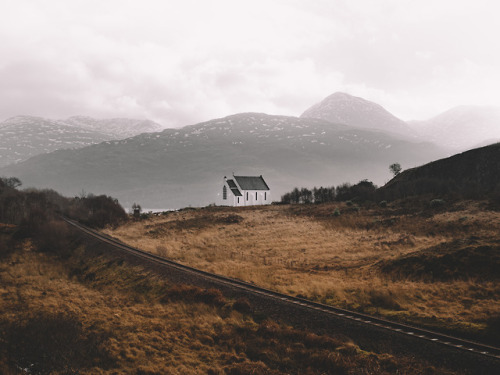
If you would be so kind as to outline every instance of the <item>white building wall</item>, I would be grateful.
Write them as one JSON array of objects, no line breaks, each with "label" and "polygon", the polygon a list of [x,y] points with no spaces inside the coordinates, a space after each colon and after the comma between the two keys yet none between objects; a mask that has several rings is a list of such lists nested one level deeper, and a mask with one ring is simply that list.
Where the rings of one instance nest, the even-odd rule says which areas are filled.
[{"label": "white building wall", "polygon": [[261,205],[270,204],[271,202],[270,195],[269,191],[257,190],[244,190],[246,191],[242,191],[245,206],[256,205]]}]

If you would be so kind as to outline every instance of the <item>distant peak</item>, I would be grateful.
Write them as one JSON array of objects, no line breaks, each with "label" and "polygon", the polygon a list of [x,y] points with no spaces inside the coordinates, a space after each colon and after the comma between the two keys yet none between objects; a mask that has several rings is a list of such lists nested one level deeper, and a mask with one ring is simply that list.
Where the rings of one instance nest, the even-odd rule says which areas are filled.
[{"label": "distant peak", "polygon": [[380,105],[362,98],[353,96],[343,92],[335,92],[318,103],[306,110],[300,117],[314,118],[361,128],[377,129],[410,136],[412,131],[405,122],[399,119],[387,111]]},{"label": "distant peak", "polygon": [[335,92],[327,97],[326,99],[333,98],[358,98],[354,96],[344,92]]}]

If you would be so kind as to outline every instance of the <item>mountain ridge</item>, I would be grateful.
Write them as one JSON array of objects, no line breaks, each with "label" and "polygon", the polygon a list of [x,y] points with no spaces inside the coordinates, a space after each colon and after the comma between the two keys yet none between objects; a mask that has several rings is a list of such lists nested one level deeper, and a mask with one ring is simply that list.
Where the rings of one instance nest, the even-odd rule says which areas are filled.
[{"label": "mountain ridge", "polygon": [[251,113],[243,113],[212,120],[178,129],[168,129],[155,133],[146,133],[123,140],[108,141],[77,150],[63,150],[40,156],[19,164],[0,169],[0,174],[20,177],[25,186],[50,187],[70,196],[83,191],[113,195],[126,205],[137,202],[146,207],[178,208],[190,205],[204,205],[217,202],[222,178],[232,172],[244,175],[263,175],[271,186],[273,199],[279,199],[279,194],[286,192],[293,186],[330,185],[367,178],[377,180],[388,173],[388,164],[397,161],[406,166],[419,164],[444,155],[444,151],[429,143],[413,143],[379,131],[355,128],[322,120]]},{"label": "mountain ridge", "polygon": [[60,121],[66,124],[72,125],[89,129],[108,133],[120,139],[129,137],[144,133],[157,132],[163,130],[163,126],[151,120],[145,119],[118,118],[98,119],[88,116],[72,116]]},{"label": "mountain ridge", "polygon": [[114,139],[120,139],[139,134],[146,130],[163,129],[160,125],[148,120],[118,119],[97,120],[89,117],[72,117],[67,120],[55,120],[34,116],[14,116],[0,123],[0,167],[26,160],[31,157],[60,149],[79,148]]},{"label": "mountain ridge", "polygon": [[8,119],[0,124],[0,166],[6,166],[10,164],[21,162],[37,155],[54,151],[63,148],[75,148],[84,147],[93,144],[112,139],[111,135],[95,131],[74,126],[67,125],[56,121],[33,116],[17,116]]}]

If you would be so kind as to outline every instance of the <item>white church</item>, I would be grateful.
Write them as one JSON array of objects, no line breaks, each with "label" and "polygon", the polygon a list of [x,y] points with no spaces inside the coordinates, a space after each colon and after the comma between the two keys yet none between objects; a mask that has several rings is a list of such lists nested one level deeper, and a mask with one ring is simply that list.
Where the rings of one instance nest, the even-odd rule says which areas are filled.
[{"label": "white church", "polygon": [[224,205],[235,206],[265,205],[271,203],[270,189],[262,176],[235,176],[233,175],[231,179],[224,178],[222,194],[222,201]]}]

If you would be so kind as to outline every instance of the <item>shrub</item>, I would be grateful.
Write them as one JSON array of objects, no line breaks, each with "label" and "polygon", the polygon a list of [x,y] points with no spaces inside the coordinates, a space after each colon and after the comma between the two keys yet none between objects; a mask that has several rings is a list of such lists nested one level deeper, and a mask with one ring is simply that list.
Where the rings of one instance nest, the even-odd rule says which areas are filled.
[{"label": "shrub", "polygon": [[339,209],[337,208],[336,208],[333,213],[332,216],[337,217],[341,215],[341,213]]},{"label": "shrub", "polygon": [[103,228],[108,225],[112,226],[116,226],[124,222],[128,219],[128,216],[123,208],[116,199],[104,195],[96,196],[90,195],[82,198],[74,198],[70,204],[67,211],[67,215],[92,227]]},{"label": "shrub", "polygon": [[218,219],[217,221],[223,224],[237,224],[242,222],[243,221],[243,217],[234,214],[230,214],[230,215],[225,216]]},{"label": "shrub", "polygon": [[108,335],[104,333],[85,332],[81,323],[76,317],[70,314],[58,313],[38,312],[32,316],[20,317],[6,327],[4,340],[7,345],[7,352],[10,358],[21,368],[29,368],[29,373],[38,374],[47,374],[55,372],[66,373],[78,373],[78,368],[87,368],[97,365],[111,366],[113,362],[106,347]]},{"label": "shrub", "polygon": [[204,303],[211,306],[221,307],[227,303],[227,302],[220,290],[216,289],[206,289],[198,287],[185,285],[178,285],[169,289],[161,299],[161,303],[165,303],[169,301],[179,301],[199,303]]},{"label": "shrub", "polygon": [[39,226],[39,227],[33,235],[34,241],[39,251],[48,253],[52,253],[62,257],[66,257],[70,255],[70,242],[71,230],[65,222],[53,220]]},{"label": "shrub", "polygon": [[243,297],[236,300],[233,305],[233,309],[242,313],[246,314],[250,313],[252,309],[251,306],[250,302],[245,298]]},{"label": "shrub", "polygon": [[437,208],[445,205],[446,202],[444,200],[440,199],[434,199],[430,201],[430,207],[433,208]]},{"label": "shrub", "polygon": [[379,307],[390,310],[394,310],[398,311],[401,310],[401,306],[399,304],[395,299],[392,293],[385,290],[370,290],[369,295],[370,302],[374,307]]},{"label": "shrub", "polygon": [[500,314],[498,314],[490,317],[487,321],[487,334],[490,338],[494,340],[495,345],[497,345],[500,340]]},{"label": "shrub", "polygon": [[164,257],[168,257],[168,248],[165,246],[160,245],[156,247],[157,253],[159,256]]}]

